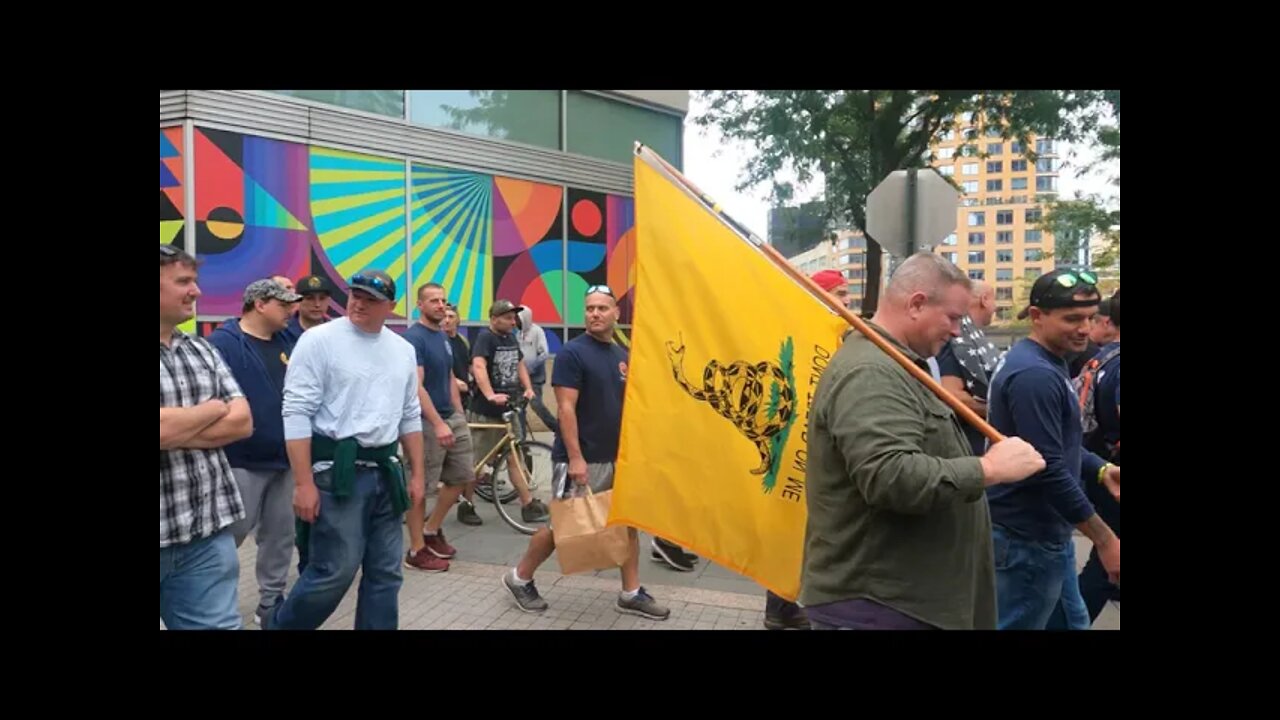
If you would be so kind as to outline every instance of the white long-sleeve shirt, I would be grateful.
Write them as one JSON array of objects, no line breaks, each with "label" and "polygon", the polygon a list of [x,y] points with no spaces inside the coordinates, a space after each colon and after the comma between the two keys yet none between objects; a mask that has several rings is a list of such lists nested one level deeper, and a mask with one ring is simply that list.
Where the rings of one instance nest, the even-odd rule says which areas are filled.
[{"label": "white long-sleeve shirt", "polygon": [[356,328],[347,318],[340,318],[308,330],[299,340],[289,361],[285,379],[283,410],[285,440],[310,438],[313,432],[338,440],[354,436],[361,447],[379,447],[395,442],[400,436],[423,429],[418,391],[416,355],[412,346],[392,330],[385,328],[375,335]]}]

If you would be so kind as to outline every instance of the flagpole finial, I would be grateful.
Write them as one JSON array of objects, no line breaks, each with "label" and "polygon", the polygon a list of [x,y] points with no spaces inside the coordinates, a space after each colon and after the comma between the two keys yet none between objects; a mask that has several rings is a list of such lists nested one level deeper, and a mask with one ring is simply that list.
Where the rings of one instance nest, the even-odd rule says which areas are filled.
[{"label": "flagpole finial", "polygon": [[644,145],[638,141],[634,141],[634,153],[637,155],[641,154],[642,150],[644,149]]}]

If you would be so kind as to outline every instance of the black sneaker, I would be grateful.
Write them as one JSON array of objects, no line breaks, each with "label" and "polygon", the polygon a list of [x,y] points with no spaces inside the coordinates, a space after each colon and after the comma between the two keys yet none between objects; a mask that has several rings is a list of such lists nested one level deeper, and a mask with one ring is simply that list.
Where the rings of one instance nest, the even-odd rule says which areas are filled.
[{"label": "black sneaker", "polygon": [[478,526],[483,524],[473,504],[465,500],[461,500],[458,504],[456,516],[458,521],[465,525],[474,526]]},{"label": "black sneaker", "polygon": [[657,554],[667,565],[676,570],[686,572],[694,570],[694,563],[688,559],[682,549],[675,545],[655,537],[651,543],[653,553]]},{"label": "black sneaker", "polygon": [[525,585],[520,585],[514,581],[512,571],[507,571],[503,576],[502,581],[503,585],[511,594],[519,609],[527,613],[538,613],[547,610],[548,604],[541,597],[532,581]]},{"label": "black sneaker", "polygon": [[670,614],[670,610],[664,606],[659,605],[656,601],[642,586],[634,599],[628,600],[624,599],[620,593],[617,599],[615,608],[618,612],[636,615],[654,620],[666,620]]},{"label": "black sneaker", "polygon": [[803,610],[795,607],[794,612],[777,614],[772,615],[767,612],[764,619],[764,627],[768,630],[785,630],[789,629],[802,630],[810,630],[811,626]]},{"label": "black sneaker", "polygon": [[540,500],[535,498],[527,505],[521,507],[521,517],[524,522],[529,523],[545,523],[549,518],[549,511],[546,505]]}]

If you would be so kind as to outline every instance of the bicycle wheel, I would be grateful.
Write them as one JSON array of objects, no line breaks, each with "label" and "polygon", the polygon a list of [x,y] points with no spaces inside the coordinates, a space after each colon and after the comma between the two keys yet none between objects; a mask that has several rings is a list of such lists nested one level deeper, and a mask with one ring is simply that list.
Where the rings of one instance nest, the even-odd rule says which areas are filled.
[{"label": "bicycle wheel", "polygon": [[[550,505],[552,490],[552,449],[549,445],[539,442],[519,442],[516,448],[516,454],[525,471],[531,494],[545,505]],[[512,528],[526,535],[532,535],[541,527],[547,524],[546,520],[534,524],[523,520],[521,506],[515,503],[494,502],[500,517]],[[508,455],[504,454],[497,462],[494,474],[494,482],[510,484],[508,469]],[[497,496],[500,500],[503,496],[502,487],[498,486]],[[510,493],[514,496],[518,493],[512,485]]]}]

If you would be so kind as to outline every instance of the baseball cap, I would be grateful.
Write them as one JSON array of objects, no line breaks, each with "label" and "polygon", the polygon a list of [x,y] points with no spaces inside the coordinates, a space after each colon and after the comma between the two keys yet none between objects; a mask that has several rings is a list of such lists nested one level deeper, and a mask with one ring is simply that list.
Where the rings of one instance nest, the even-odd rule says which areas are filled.
[{"label": "baseball cap", "polygon": [[828,270],[822,270],[812,275],[810,278],[824,290],[829,292],[838,287],[847,284],[847,281],[843,274],[836,270],[826,269]]},{"label": "baseball cap", "polygon": [[[1037,307],[1043,310],[1099,305],[1101,297],[1096,288],[1097,276],[1090,271],[1067,268],[1060,268],[1040,276],[1033,284],[1030,295],[1029,305],[1017,314],[1017,319],[1024,319],[1029,316],[1030,307]],[[1083,300],[1074,299],[1076,294],[1088,294],[1093,297]]]},{"label": "baseball cap", "polygon": [[243,297],[243,304],[247,304],[261,300],[275,299],[289,303],[295,302],[302,299],[301,295],[291,292],[274,280],[268,279],[261,279],[253,282],[246,287]]},{"label": "baseball cap", "polygon": [[396,285],[390,276],[381,270],[371,269],[365,269],[351,277],[348,284],[352,290],[358,289],[366,292],[381,300],[388,301],[396,301]]},{"label": "baseball cap", "polygon": [[327,277],[320,275],[310,275],[297,280],[296,292],[304,296],[310,294],[324,292],[333,295],[333,287]]},{"label": "baseball cap", "polygon": [[508,300],[502,299],[497,299],[491,306],[489,314],[491,318],[496,317],[511,312],[518,312],[518,307]]}]

